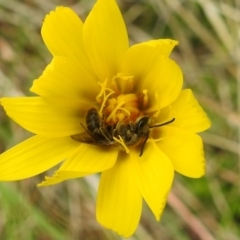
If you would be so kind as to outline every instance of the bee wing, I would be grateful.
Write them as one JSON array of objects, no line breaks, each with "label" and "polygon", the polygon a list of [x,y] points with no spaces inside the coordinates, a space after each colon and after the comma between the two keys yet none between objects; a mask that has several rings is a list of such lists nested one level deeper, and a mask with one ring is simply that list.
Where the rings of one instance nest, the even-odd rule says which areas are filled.
[{"label": "bee wing", "polygon": [[95,144],[96,143],[94,139],[86,132],[81,133],[77,134],[71,136],[72,139],[79,142],[91,144]]},{"label": "bee wing", "polygon": [[77,134],[71,136],[72,139],[79,142],[88,144],[104,146],[109,146],[109,145],[113,146],[117,146],[119,145],[118,143],[114,141],[102,140],[96,140],[90,135],[86,132]]}]

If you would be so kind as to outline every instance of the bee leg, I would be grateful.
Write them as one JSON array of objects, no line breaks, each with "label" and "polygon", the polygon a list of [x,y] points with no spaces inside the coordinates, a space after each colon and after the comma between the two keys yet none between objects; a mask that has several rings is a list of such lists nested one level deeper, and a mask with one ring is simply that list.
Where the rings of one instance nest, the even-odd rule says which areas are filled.
[{"label": "bee leg", "polygon": [[105,127],[100,127],[99,130],[104,138],[108,141],[111,142],[112,140],[112,136],[111,135]]},{"label": "bee leg", "polygon": [[139,156],[140,157],[141,157],[143,153],[144,147],[149,137],[149,133],[148,131],[147,135],[142,144],[141,149]]}]

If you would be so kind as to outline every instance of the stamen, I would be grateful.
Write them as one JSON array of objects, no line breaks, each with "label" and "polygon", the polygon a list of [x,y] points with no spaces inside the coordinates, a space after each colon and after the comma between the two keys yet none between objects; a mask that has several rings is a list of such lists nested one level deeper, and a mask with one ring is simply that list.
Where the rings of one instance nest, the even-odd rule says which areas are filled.
[{"label": "stamen", "polygon": [[108,93],[106,97],[105,94],[105,92],[103,98],[104,98],[102,103],[101,106],[100,110],[99,111],[100,116],[102,116],[103,113],[102,113],[107,100],[114,92],[113,90],[111,93],[110,91],[109,95]]},{"label": "stamen", "polygon": [[139,109],[138,108],[133,106],[133,107],[129,105],[127,105],[125,109],[130,112],[132,113],[130,114],[133,114],[137,116],[138,114],[139,116]]},{"label": "stamen", "polygon": [[117,115],[117,124],[118,124],[123,121],[126,117],[126,114],[122,112],[119,112]]},{"label": "stamen", "polygon": [[116,88],[117,88],[119,93],[127,93],[132,92],[133,88],[133,75],[128,75],[124,73],[118,73],[117,75],[113,77],[112,82],[112,86]]},{"label": "stamen", "polygon": [[[158,107],[157,111],[152,115],[154,118],[157,118],[158,114],[159,116],[160,111],[161,111],[159,107]],[[155,92],[155,98],[157,102],[157,106],[160,106],[159,100],[159,96],[157,92]]]},{"label": "stamen", "polygon": [[98,82],[98,83],[101,87],[100,93],[96,96],[96,100],[99,104],[100,103],[102,102],[101,97],[103,96],[106,89],[107,79],[103,82],[104,83]]},{"label": "stamen", "polygon": [[114,108],[109,116],[107,117],[106,122],[110,122],[111,119],[115,119],[114,118],[118,110],[121,110],[127,112],[128,115],[130,115],[130,114],[126,109],[122,108],[122,105],[126,104],[125,103],[125,101],[121,101],[117,104],[116,108],[115,106]]},{"label": "stamen", "polygon": [[[101,107],[99,111],[99,115],[102,117],[104,107],[106,104],[107,99],[115,92],[111,89],[106,87],[107,83],[107,78],[103,83],[99,82],[98,83],[101,87],[100,93],[96,96],[96,101],[99,103],[101,103]],[[106,96],[106,91],[110,91],[109,92]]]},{"label": "stamen", "polygon": [[137,95],[135,94],[121,94],[123,95],[119,95],[118,98],[118,99],[123,100],[126,102],[137,102],[138,100]]},{"label": "stamen", "polygon": [[148,98],[149,100],[148,95],[148,90],[144,89],[146,90],[143,90],[144,97],[143,98],[143,104],[142,102],[144,109],[148,104]]},{"label": "stamen", "polygon": [[103,96],[104,97],[106,93],[106,91],[115,92],[111,89],[106,87],[107,83],[107,78],[103,83],[99,82],[98,83],[101,87],[100,93],[96,96],[96,101],[99,103],[103,102],[102,101],[101,97]]},{"label": "stamen", "polygon": [[119,108],[119,110],[121,110],[125,112],[129,117],[130,115],[130,113],[127,109],[123,108]]},{"label": "stamen", "polygon": [[110,82],[111,89],[113,89],[118,96],[120,93],[119,87],[118,86],[114,78],[111,80],[111,84]]},{"label": "stamen", "polygon": [[125,144],[124,141],[120,135],[119,134],[119,139],[115,137],[112,138],[121,145],[122,145],[122,146],[125,150],[128,155],[130,152],[130,151]]}]

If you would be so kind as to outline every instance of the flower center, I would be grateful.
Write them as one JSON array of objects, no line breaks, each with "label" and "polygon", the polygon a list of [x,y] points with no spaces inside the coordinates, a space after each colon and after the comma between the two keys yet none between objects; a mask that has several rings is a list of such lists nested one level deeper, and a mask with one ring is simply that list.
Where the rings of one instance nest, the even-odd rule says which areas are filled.
[{"label": "flower center", "polygon": [[99,83],[101,87],[100,93],[97,95],[96,100],[100,107],[99,114],[104,120],[105,124],[110,125],[114,125],[124,120],[129,122],[130,121],[135,122],[137,118],[143,114],[143,110],[148,104],[148,99],[147,90],[145,90],[141,93],[134,93],[133,90],[134,86],[133,85],[133,76],[126,75],[122,73],[119,73],[110,80],[112,81],[107,81],[107,80],[103,83]]},{"label": "flower center", "polygon": [[134,85],[133,76],[121,73],[119,73],[110,80],[106,79],[103,83],[99,83],[100,87],[99,93],[96,97],[96,102],[97,106],[88,110],[86,114],[86,128],[82,123],[82,127],[87,131],[83,133],[70,136],[75,140],[80,142],[104,146],[120,146],[122,150],[126,151],[126,153],[129,153],[129,146],[140,146],[140,157],[143,153],[144,147],[149,137],[152,128],[159,127],[170,123],[174,121],[174,118],[171,120],[161,124],[154,125],[154,118],[159,114],[158,103],[153,106],[149,106],[148,91],[145,89],[140,92],[136,92]]}]

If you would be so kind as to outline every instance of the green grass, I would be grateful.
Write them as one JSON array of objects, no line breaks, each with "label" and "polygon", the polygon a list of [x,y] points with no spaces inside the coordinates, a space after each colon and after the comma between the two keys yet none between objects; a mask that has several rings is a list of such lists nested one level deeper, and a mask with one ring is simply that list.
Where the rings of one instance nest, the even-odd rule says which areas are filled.
[{"label": "green grass", "polygon": [[[212,123],[211,129],[202,134],[205,145],[205,153],[207,161],[207,173],[203,178],[199,179],[186,178],[176,174],[172,190],[169,196],[168,203],[160,222],[156,222],[150,210],[145,205],[139,227],[130,240],[153,240],[157,239],[166,240],[235,240],[240,239],[240,227],[239,160],[240,154],[239,138],[240,134],[240,66],[240,40],[238,35],[240,20],[240,7],[237,0],[227,0],[223,1],[215,0],[188,0],[184,1],[172,0],[120,0],[120,4],[132,43],[140,42],[154,38],[171,38],[179,40],[180,44],[172,54],[172,58],[176,60],[183,70],[185,83],[185,88],[191,88],[211,119]],[[106,240],[124,239],[112,232],[104,229],[96,222],[95,213],[96,185],[98,181],[97,175],[82,179],[73,180],[51,187],[37,189],[36,184],[43,179],[45,173],[23,181],[0,184],[0,239],[13,240],[17,239],[32,240],[39,240],[84,239],[91,240],[95,239]],[[58,5],[71,6],[84,20],[87,15],[94,1],[59,0],[47,1],[30,0],[26,1],[8,0],[0,0],[0,97],[7,96],[32,95],[29,91],[33,79],[37,78],[51,58],[41,38],[40,31],[42,20],[47,13]],[[27,138],[29,134],[7,118],[4,112],[0,108],[0,152]]]}]

